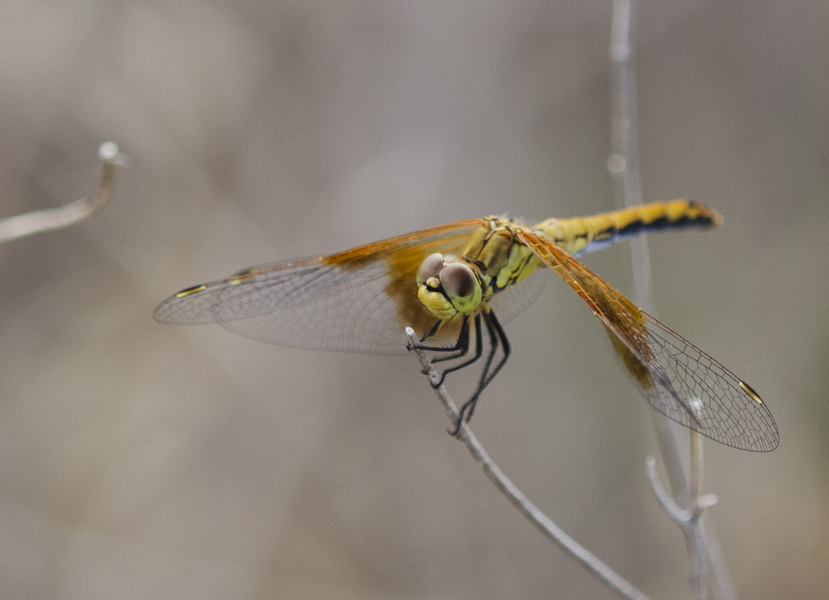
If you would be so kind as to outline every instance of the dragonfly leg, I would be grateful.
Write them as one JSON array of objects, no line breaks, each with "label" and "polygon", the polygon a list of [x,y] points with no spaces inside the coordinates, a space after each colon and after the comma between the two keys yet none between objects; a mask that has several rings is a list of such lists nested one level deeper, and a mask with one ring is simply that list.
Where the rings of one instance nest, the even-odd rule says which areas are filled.
[{"label": "dragonfly leg", "polygon": [[[431,360],[432,363],[442,362],[462,358],[468,354],[469,350],[469,316],[464,316],[459,334],[454,345],[449,347],[443,346],[433,346],[423,345],[422,342],[434,335],[439,328],[442,322],[438,321],[429,333],[422,337],[419,342],[419,348],[426,351],[439,353],[439,355]],[[431,384],[435,389],[442,385],[447,374],[474,362],[482,355],[482,345],[480,333],[480,322],[476,316],[476,349],[475,356],[463,363],[448,369],[442,372],[438,381]]]},{"label": "dragonfly leg", "polygon": [[[421,349],[428,351],[440,353],[441,355],[431,360],[433,362],[441,362],[456,359],[466,356],[469,350],[469,317],[464,315],[459,335],[454,345],[449,347],[420,345]],[[432,331],[421,339],[421,342],[425,341],[436,332],[441,322],[439,321]]]},{"label": "dragonfly leg", "polygon": [[[497,340],[493,340],[493,345],[497,347],[499,341],[501,345],[503,356],[492,371],[487,374],[487,372],[491,366],[494,353],[492,353],[487,362],[484,372],[482,373],[479,393],[491,382],[507,361],[511,352],[511,347],[508,339],[494,313],[488,311],[484,317],[491,339],[493,335],[497,336]],[[471,418],[471,410],[469,415]]]},{"label": "dragonfly leg", "polygon": [[[485,388],[494,378],[506,362],[511,352],[511,348],[507,337],[494,313],[489,311],[481,313],[478,318],[482,316],[487,328],[490,341],[490,350],[476,390],[470,399],[463,404],[459,412],[459,418],[455,429],[449,433],[456,437],[460,434],[460,428],[464,421],[468,422],[473,413],[480,395]],[[492,369],[493,360],[498,350],[499,344],[502,349],[502,357]]]},{"label": "dragonfly leg", "polygon": [[[437,388],[442,384],[447,374],[457,371],[479,360],[483,353],[483,343],[481,333],[481,322],[480,315],[476,315],[475,320],[475,337],[476,343],[474,356],[459,364],[446,369],[442,372],[439,381],[432,387]],[[465,337],[464,346],[464,352],[451,356],[444,356],[436,358],[433,362],[439,362],[450,359],[463,357],[468,353],[469,345],[469,332],[468,325],[464,331],[463,329],[461,335]]]}]

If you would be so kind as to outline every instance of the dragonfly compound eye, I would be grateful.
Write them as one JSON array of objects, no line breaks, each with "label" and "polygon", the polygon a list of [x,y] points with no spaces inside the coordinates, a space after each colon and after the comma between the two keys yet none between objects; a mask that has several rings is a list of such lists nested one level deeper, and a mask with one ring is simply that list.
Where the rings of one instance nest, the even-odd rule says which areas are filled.
[{"label": "dragonfly compound eye", "polygon": [[433,253],[425,258],[418,269],[417,278],[417,283],[423,285],[432,277],[438,277],[444,265],[444,256],[440,253]]},{"label": "dragonfly compound eye", "polygon": [[459,312],[464,313],[472,312],[480,305],[482,297],[481,286],[472,270],[468,265],[461,263],[453,263],[444,267],[440,272],[439,278],[445,294]]}]

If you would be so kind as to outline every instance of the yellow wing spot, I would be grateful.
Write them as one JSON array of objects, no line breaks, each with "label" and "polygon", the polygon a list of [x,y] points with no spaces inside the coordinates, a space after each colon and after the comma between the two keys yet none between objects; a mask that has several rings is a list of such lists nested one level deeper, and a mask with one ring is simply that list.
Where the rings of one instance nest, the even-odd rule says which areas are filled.
[{"label": "yellow wing spot", "polygon": [[204,290],[208,286],[201,284],[203,285],[198,285],[181,291],[177,293],[175,297],[179,298],[186,297]]},{"label": "yellow wing spot", "polygon": [[750,396],[753,400],[759,404],[763,404],[762,400],[759,396],[749,385],[744,382],[740,380],[739,383],[740,388]]}]

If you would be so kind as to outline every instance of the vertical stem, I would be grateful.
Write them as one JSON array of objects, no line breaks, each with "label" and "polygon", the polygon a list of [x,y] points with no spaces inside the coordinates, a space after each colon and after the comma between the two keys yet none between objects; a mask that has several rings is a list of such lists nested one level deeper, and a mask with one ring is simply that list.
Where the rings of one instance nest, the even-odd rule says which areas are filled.
[{"label": "vertical stem", "polygon": [[[618,194],[626,207],[643,204],[639,166],[635,74],[633,44],[636,20],[636,0],[614,0],[611,40],[611,60],[614,78],[612,86],[612,153],[608,160],[608,167],[614,178]],[[685,537],[691,565],[690,576],[692,594],[696,600],[703,600],[706,596],[709,555],[700,518],[702,509],[699,505],[702,461],[702,444],[699,434],[692,431],[690,435],[691,450],[688,477],[686,479],[677,445],[665,419],[655,414],[653,421],[671,487],[679,503],[691,517],[686,521],[677,521]],[[649,312],[653,312],[653,306],[650,259],[645,236],[631,241],[632,268],[636,303]],[[715,584],[715,588],[729,587]]]},{"label": "vertical stem", "polygon": [[[614,178],[618,194],[624,206],[635,206],[643,203],[639,166],[635,85],[634,44],[636,13],[636,0],[614,0],[610,50],[613,79],[611,87],[612,103],[612,153],[608,160],[608,167]],[[667,420],[653,412],[652,421],[672,491],[680,506],[689,511],[693,510],[682,458]],[[647,239],[644,235],[630,242],[634,288],[634,302],[647,312],[654,312],[652,296],[651,271]]]},{"label": "vertical stem", "polygon": [[[613,113],[612,118],[612,154],[608,161],[608,167],[616,180],[617,191],[626,207],[643,204],[638,153],[638,129],[636,105],[636,93],[633,42],[635,34],[636,0],[614,0],[611,39],[611,61],[614,68],[615,81],[612,90]],[[647,311],[653,310],[650,260],[646,237],[642,236],[631,241],[632,264],[635,298],[638,305]]]}]

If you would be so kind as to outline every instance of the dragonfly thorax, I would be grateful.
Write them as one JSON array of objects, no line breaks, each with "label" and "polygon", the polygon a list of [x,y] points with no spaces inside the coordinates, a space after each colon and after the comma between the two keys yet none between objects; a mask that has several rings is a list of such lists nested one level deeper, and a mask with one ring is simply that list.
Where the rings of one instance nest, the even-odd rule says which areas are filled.
[{"label": "dragonfly thorax", "polygon": [[524,231],[524,227],[512,220],[503,218],[489,217],[485,220],[485,226],[480,228],[464,252],[464,257],[482,266],[482,270],[486,275],[487,285],[483,295],[485,301],[494,295],[519,282],[533,272],[539,263],[531,249],[517,239],[517,232]]}]

